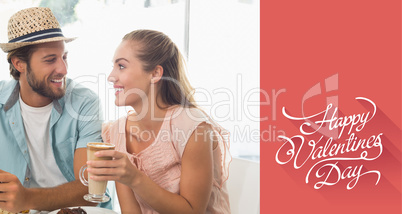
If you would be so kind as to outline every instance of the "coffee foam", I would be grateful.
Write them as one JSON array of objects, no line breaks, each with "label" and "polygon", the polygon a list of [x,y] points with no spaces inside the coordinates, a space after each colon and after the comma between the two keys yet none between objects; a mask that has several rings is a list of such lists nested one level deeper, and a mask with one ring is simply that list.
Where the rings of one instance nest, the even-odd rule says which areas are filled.
[{"label": "coffee foam", "polygon": [[107,143],[96,142],[92,142],[87,144],[87,148],[92,149],[111,149],[115,148],[115,145]]}]

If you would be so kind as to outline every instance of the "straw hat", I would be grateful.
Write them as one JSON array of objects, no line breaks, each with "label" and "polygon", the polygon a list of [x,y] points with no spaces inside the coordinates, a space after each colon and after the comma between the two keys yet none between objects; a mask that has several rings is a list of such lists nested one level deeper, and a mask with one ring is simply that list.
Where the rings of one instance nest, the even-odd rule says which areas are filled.
[{"label": "straw hat", "polygon": [[30,45],[49,42],[58,41],[62,41],[69,42],[74,40],[76,38],[67,38],[63,36],[60,26],[57,20],[49,8],[39,7],[35,7],[31,8],[25,9],[14,14],[10,19],[8,25],[8,43],[0,43],[0,47],[4,52],[8,52],[18,48]]}]

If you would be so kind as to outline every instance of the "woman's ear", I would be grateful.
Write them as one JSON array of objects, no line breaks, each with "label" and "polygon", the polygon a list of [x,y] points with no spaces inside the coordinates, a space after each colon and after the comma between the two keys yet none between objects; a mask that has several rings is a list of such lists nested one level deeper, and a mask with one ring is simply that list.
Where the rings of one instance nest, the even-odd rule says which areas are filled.
[{"label": "woman's ear", "polygon": [[16,69],[21,73],[24,73],[26,70],[26,63],[17,57],[15,56],[11,58],[11,61],[13,65],[15,68]]},{"label": "woman's ear", "polygon": [[154,84],[156,83],[162,78],[163,74],[164,70],[163,72],[163,67],[159,65],[158,64],[152,73],[151,83]]}]

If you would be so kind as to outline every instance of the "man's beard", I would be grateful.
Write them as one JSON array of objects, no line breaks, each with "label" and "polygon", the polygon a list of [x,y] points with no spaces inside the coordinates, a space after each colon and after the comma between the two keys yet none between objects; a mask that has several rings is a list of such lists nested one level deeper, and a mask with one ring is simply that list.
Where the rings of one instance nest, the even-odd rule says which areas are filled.
[{"label": "man's beard", "polygon": [[62,88],[58,88],[56,92],[52,91],[50,87],[49,85],[48,87],[46,80],[42,80],[42,81],[37,79],[31,69],[29,63],[27,63],[27,81],[31,88],[37,93],[45,97],[47,97],[53,100],[57,100],[61,98],[65,95],[66,87],[65,83],[65,79],[63,79],[63,86]]}]

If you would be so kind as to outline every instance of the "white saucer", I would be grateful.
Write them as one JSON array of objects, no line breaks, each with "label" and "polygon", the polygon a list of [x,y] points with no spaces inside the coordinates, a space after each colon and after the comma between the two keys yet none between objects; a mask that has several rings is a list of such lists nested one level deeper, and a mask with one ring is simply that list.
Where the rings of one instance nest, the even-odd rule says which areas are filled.
[{"label": "white saucer", "polygon": [[[86,206],[82,206],[80,207],[88,213],[86,214],[117,214],[117,213],[111,210],[103,208],[97,207]],[[47,214],[57,214],[58,211],[60,211],[60,209],[53,211]],[[77,207],[67,207],[70,209],[75,208],[79,208]]]}]

